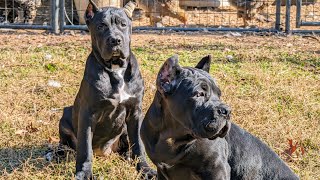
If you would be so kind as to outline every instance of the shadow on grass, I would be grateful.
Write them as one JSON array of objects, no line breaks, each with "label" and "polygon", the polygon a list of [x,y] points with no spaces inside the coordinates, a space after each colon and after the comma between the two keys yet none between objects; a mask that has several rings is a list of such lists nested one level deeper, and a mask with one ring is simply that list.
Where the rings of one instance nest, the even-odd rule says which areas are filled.
[{"label": "shadow on grass", "polygon": [[[286,54],[283,56],[283,60],[299,67],[303,68],[305,70],[316,73],[316,74],[320,73],[320,57],[311,57],[307,59],[302,60],[302,58],[298,55],[290,55]],[[319,52],[320,54],[320,51]]]},{"label": "shadow on grass", "polygon": [[59,164],[68,161],[69,158],[63,158],[57,159],[54,155],[53,158],[55,158],[50,161],[47,160],[45,155],[49,152],[53,152],[54,150],[50,148],[49,149],[47,144],[43,145],[37,146],[11,147],[13,148],[1,148],[0,151],[0,172],[3,173],[11,173],[15,171],[24,171],[24,168],[28,168],[28,169],[32,168],[32,171],[40,171],[47,167],[52,167],[52,165]]}]

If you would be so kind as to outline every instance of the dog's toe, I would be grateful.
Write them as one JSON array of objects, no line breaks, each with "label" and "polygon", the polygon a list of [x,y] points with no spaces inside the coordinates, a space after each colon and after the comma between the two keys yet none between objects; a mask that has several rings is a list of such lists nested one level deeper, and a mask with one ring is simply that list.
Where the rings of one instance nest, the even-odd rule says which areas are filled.
[{"label": "dog's toe", "polygon": [[155,170],[148,167],[149,168],[144,168],[142,171],[142,179],[147,180],[156,179],[157,175],[157,171],[155,171]]}]

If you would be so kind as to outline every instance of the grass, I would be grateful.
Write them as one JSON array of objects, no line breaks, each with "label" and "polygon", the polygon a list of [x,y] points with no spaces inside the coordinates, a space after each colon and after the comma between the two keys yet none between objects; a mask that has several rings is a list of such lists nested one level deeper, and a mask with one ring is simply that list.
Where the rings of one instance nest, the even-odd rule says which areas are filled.
[{"label": "grass", "polygon": [[[205,55],[212,54],[214,58],[211,67],[211,73],[216,79],[222,91],[222,99],[232,107],[232,120],[267,143],[302,179],[320,179],[320,56],[319,52],[320,46],[316,40],[293,36],[287,38],[274,36],[268,37],[251,36],[231,37],[220,35],[196,35],[172,34],[163,35],[149,34],[135,34],[132,38],[132,48],[139,61],[145,84],[144,113],[152,101],[155,88],[155,78],[158,70],[163,61],[173,54],[178,54],[182,65],[193,66]],[[43,156],[48,149],[56,146],[58,137],[58,123],[63,107],[72,104],[78,89],[83,73],[85,60],[90,51],[90,36],[53,36],[35,33],[0,33],[0,165],[1,179],[73,179],[75,167],[74,153],[70,152],[67,159],[59,163],[55,161],[47,162]],[[114,154],[106,158],[94,157],[94,174],[104,179],[137,179],[139,175],[135,171],[134,164],[123,160],[118,155]],[[289,158],[284,152],[289,149],[288,139],[292,139],[294,143],[298,143],[298,149]],[[62,84],[60,88],[48,86],[48,80],[54,80]],[[227,59],[227,54],[233,57]]]}]

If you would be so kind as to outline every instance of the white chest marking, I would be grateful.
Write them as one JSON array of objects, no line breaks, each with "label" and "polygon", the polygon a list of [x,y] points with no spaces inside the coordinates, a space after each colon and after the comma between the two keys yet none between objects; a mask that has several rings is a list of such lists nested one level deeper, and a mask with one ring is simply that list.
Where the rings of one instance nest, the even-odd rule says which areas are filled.
[{"label": "white chest marking", "polygon": [[133,97],[133,96],[127,93],[124,89],[124,82],[121,87],[120,87],[118,91],[119,91],[120,101],[121,104],[123,101],[127,100],[131,97]]},{"label": "white chest marking", "polygon": [[[118,90],[120,99],[120,103],[124,102],[124,101],[129,99],[131,97],[135,97],[131,95],[126,92],[124,88],[125,88],[125,84],[123,82],[122,85]],[[112,70],[118,74],[121,79],[123,79],[123,73],[125,69],[123,68],[121,68],[117,65],[112,65]]]}]

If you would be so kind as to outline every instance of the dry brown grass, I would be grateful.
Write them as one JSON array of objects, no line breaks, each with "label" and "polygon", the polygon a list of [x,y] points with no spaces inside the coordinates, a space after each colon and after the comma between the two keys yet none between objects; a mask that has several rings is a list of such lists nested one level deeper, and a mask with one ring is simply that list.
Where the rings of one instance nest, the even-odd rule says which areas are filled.
[{"label": "dry brown grass", "polygon": [[[144,101],[144,113],[150,104],[155,90],[154,82],[157,71],[164,60],[175,53],[180,55],[181,64],[193,66],[203,55],[212,54],[214,59],[211,69],[211,73],[217,80],[223,92],[223,100],[233,108],[232,120],[239,125],[260,138],[276,151],[302,179],[319,179],[320,167],[320,44],[314,39],[308,39],[297,36],[286,37],[262,37],[252,36],[232,37],[221,35],[177,35],[135,34],[132,38],[133,50],[139,60],[142,73],[145,80],[146,91]],[[0,33],[0,167],[1,179],[72,179],[74,171],[74,153],[70,153],[66,161],[60,163],[46,161],[43,156],[48,147],[55,146],[58,138],[58,121],[62,113],[60,109],[68,105],[72,104],[83,74],[84,63],[90,50],[90,40],[88,35],[64,36],[53,36],[35,33]],[[135,171],[134,165],[123,160],[117,154],[106,158],[95,157],[94,162],[94,174],[107,179],[135,179],[139,176]],[[304,146],[305,152],[302,156],[300,148],[289,158],[282,153],[289,147],[288,138]],[[55,88],[48,86],[48,80],[54,80],[60,82],[63,87]],[[233,55],[233,60],[227,60],[226,55]],[[53,58],[45,58],[49,53]]]}]

